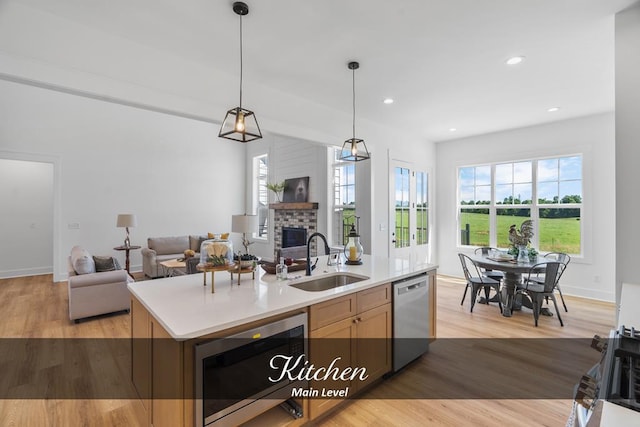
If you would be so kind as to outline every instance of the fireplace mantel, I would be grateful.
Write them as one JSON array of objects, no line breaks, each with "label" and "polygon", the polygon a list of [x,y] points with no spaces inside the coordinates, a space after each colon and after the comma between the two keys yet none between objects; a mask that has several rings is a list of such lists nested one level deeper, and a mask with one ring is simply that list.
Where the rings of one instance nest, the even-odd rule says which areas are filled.
[{"label": "fireplace mantel", "polygon": [[318,210],[318,203],[308,202],[295,202],[293,203],[273,203],[269,204],[269,209],[280,210],[304,210],[313,209]]}]

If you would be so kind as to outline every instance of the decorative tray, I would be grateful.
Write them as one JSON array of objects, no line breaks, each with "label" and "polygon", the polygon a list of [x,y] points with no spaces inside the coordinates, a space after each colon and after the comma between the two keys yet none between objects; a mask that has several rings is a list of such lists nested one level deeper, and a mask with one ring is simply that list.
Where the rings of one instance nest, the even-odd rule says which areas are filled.
[{"label": "decorative tray", "polygon": [[499,262],[512,262],[514,261],[514,257],[512,256],[503,256],[499,257],[487,257],[488,259]]},{"label": "decorative tray", "polygon": [[[306,260],[294,260],[292,264],[287,266],[288,272],[298,271],[305,270],[307,265]],[[260,264],[267,274],[276,274],[276,267],[278,264],[268,262],[264,262]]]}]

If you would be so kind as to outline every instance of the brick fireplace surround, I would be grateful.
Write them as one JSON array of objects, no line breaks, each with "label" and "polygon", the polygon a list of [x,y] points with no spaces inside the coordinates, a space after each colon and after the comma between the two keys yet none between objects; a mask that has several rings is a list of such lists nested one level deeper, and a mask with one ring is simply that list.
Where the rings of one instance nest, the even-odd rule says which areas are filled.
[{"label": "brick fireplace surround", "polygon": [[[317,231],[317,216],[318,203],[276,203],[270,204],[269,208],[274,209],[274,260],[282,244],[282,227],[304,228],[307,232],[307,237]],[[315,257],[316,249],[316,238],[311,243],[311,252]]]}]

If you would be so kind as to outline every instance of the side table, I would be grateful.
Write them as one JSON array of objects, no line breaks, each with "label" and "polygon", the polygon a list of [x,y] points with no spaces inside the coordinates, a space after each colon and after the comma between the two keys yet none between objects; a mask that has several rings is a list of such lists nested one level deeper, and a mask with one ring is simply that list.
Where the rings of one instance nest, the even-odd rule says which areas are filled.
[{"label": "side table", "polygon": [[130,274],[130,250],[134,250],[141,249],[141,246],[136,246],[132,245],[126,246],[122,245],[120,246],[115,247],[112,249],[119,251],[125,251],[125,267],[126,271]]},{"label": "side table", "polygon": [[[169,260],[163,261],[158,264],[163,268],[164,277],[173,277],[176,273],[176,269],[182,269],[186,268],[186,261],[179,261],[179,259],[171,259]],[[186,273],[180,273],[181,275]]]}]

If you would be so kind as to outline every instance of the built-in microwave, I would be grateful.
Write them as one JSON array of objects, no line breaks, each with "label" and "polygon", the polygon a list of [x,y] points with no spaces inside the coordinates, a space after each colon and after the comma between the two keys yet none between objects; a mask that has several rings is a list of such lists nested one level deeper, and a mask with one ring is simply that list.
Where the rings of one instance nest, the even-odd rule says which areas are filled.
[{"label": "built-in microwave", "polygon": [[306,355],[307,345],[307,313],[300,314],[224,338],[200,343],[195,346],[195,414],[196,426],[237,425],[250,419],[290,398],[294,388],[307,388],[307,381],[295,379],[295,371],[288,375],[282,375],[278,371],[284,360],[295,360]]}]

